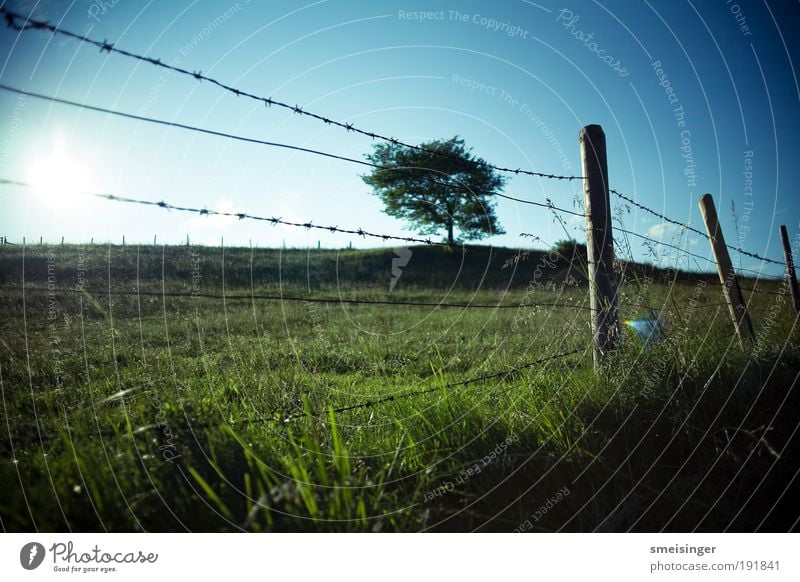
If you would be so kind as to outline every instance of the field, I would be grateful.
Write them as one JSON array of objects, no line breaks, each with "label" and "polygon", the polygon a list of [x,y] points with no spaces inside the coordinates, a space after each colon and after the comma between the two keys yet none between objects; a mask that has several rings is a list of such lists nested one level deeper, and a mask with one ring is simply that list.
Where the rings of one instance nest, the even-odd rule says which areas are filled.
[{"label": "field", "polygon": [[586,284],[579,259],[534,251],[516,260],[511,249],[470,248],[466,254],[436,247],[410,247],[408,264],[392,272],[392,250],[331,250],[75,245],[0,248],[0,377],[3,411],[0,515],[3,531],[751,531],[785,531],[798,528],[800,449],[797,436],[800,339],[786,288],[778,281],[757,283],[759,292],[746,291],[758,342],[749,355],[740,350],[715,277],[622,265],[621,317],[634,320],[655,307],[664,319],[664,337],[645,345],[628,328],[598,373],[593,369]]}]

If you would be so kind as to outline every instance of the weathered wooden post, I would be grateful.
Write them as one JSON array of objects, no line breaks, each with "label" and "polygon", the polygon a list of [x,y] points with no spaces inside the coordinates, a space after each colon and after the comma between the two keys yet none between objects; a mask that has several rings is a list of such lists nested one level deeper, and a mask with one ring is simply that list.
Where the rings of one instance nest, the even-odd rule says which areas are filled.
[{"label": "weathered wooden post", "polygon": [[780,232],[783,245],[786,267],[786,272],[787,280],[790,290],[796,315],[800,314],[800,290],[798,290],[798,286],[792,252],[786,225],[780,225]]},{"label": "weathered wooden post", "polygon": [[702,214],[712,251],[714,255],[719,277],[736,331],[743,349],[747,349],[753,345],[755,340],[755,335],[738,282],[719,223],[713,199],[710,194],[704,194],[699,201],[699,206]]},{"label": "weathered wooden post", "polygon": [[580,131],[579,138],[582,161],[587,242],[588,266],[592,333],[594,340],[594,358],[595,370],[599,367],[602,356],[613,348],[619,335],[619,323],[617,305],[617,284],[613,266],[614,256],[611,207],[609,194],[607,160],[605,135],[600,125],[587,125]]}]

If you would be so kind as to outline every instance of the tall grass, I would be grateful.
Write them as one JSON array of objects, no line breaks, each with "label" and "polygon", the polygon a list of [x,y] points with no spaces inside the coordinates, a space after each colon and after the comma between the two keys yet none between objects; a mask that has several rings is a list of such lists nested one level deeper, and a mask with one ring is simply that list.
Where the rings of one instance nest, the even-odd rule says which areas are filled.
[{"label": "tall grass", "polygon": [[[176,247],[161,249],[60,247],[53,250],[56,292],[47,293],[47,249],[26,249],[24,277],[20,249],[1,251],[0,382],[6,431],[0,477],[0,515],[5,530],[156,531],[513,531],[528,522],[530,531],[784,530],[797,526],[797,416],[798,334],[788,301],[769,294],[753,293],[750,307],[759,338],[758,349],[746,354],[739,347],[716,285],[700,285],[690,276],[637,267],[626,270],[621,299],[623,318],[635,318],[655,307],[664,320],[665,339],[645,346],[627,334],[599,372],[592,370],[586,288],[575,265],[560,259],[533,276],[544,255],[533,253],[519,261],[478,249],[462,258],[436,249],[418,249],[390,294],[391,251],[225,251],[225,294],[277,293],[285,296],[492,303],[515,309],[453,309],[135,295],[135,291],[192,290],[192,251],[199,252],[202,291],[223,294],[220,250]],[[578,353],[530,367],[528,363],[575,349]],[[63,293],[83,276],[84,293]],[[575,305],[579,308],[534,307],[537,302]],[[569,491],[543,512],[539,510],[560,491]],[[332,412],[375,400],[382,404]],[[781,292],[778,281],[763,289]],[[489,380],[461,383],[502,372]]]}]

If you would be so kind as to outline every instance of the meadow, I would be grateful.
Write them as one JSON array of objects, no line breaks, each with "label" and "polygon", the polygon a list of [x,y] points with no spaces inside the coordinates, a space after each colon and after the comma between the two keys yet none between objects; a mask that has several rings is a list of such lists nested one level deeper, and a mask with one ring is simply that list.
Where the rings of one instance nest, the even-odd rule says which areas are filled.
[{"label": "meadow", "polygon": [[739,347],[716,277],[621,263],[620,313],[628,321],[655,309],[663,320],[664,336],[646,344],[627,328],[599,371],[593,368],[586,282],[580,256],[531,250],[522,256],[511,249],[410,247],[408,264],[398,268],[392,249],[347,250],[71,245],[0,246],[0,382],[3,410],[0,516],[3,531],[785,531],[798,528],[800,449],[797,438],[800,338],[788,294],[780,281],[758,282],[758,292],[745,291],[758,340],[747,354]]}]

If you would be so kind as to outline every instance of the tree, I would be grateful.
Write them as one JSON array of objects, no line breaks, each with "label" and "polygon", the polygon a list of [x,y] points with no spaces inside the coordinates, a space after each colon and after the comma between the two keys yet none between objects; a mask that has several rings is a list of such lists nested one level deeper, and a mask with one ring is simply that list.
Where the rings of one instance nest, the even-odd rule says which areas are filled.
[{"label": "tree", "polygon": [[362,178],[382,200],[387,214],[410,222],[413,228],[422,234],[434,234],[442,229],[446,231],[448,244],[453,244],[455,228],[465,240],[477,240],[493,234],[504,234],[496,216],[492,198],[505,186],[505,178],[499,175],[483,160],[474,156],[458,136],[446,141],[437,140],[421,144],[417,148],[391,143],[377,144],[367,159],[378,167]]}]

